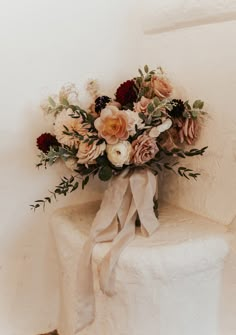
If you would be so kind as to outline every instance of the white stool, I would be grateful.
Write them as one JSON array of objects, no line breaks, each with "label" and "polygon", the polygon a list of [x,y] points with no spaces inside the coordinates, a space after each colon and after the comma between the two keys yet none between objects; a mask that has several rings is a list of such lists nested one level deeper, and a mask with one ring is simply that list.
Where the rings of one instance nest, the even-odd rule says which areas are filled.
[{"label": "white stool", "polygon": [[[96,318],[93,324],[81,331],[81,335],[219,335],[219,309],[221,289],[221,280],[225,256],[228,251],[228,244],[225,238],[226,228],[208,219],[178,208],[163,203],[160,207],[160,228],[149,239],[137,234],[136,239],[123,251],[116,268],[116,295],[108,297],[99,290],[96,266],[109,249],[109,243],[96,245],[94,252],[94,270],[96,302]],[[60,335],[72,335],[77,316],[74,309],[76,298],[76,277],[79,255],[89,232],[89,228],[99,207],[99,201],[58,210],[52,217],[51,225],[56,244],[61,271],[61,303],[58,330]]]}]

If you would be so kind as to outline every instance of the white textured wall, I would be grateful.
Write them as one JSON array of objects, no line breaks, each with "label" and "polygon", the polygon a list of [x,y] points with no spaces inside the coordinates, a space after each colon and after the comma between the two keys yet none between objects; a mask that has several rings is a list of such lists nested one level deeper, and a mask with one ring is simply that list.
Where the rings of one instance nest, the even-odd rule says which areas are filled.
[{"label": "white textured wall", "polygon": [[209,114],[209,119],[202,131],[200,140],[196,143],[196,147],[208,146],[209,148],[204,157],[182,160],[182,163],[200,171],[201,175],[197,182],[184,180],[168,173],[163,182],[160,194],[163,199],[226,224],[231,222],[236,213],[236,116],[235,109],[236,75],[236,44],[235,40],[236,28],[236,21],[198,26],[159,34],[146,35],[143,46],[143,59],[154,66],[158,63],[162,65],[178,89],[179,95],[184,99],[189,98],[193,101],[199,98],[206,102],[205,108]]},{"label": "white textured wall", "polygon": [[[32,201],[45,195],[48,189],[54,186],[66,170],[59,167],[50,171],[38,171],[35,167],[36,160],[35,138],[45,130],[46,123],[38,108],[40,101],[47,93],[56,91],[63,84],[69,81],[78,83],[81,89],[89,77],[100,78],[102,87],[110,94],[115,89],[117,84],[129,74],[133,74],[137,67],[136,61],[130,57],[138,46],[136,42],[139,32],[135,19],[135,1],[93,0],[42,0],[38,1],[24,0],[0,0],[0,46],[1,50],[0,71],[0,90],[1,94],[0,105],[1,116],[0,129],[0,204],[1,210],[0,241],[0,334],[11,335],[33,335],[54,327],[57,286],[51,242],[48,236],[47,220],[53,207],[49,208],[46,213],[31,213],[28,206]],[[58,202],[57,206],[99,197],[103,188],[98,184],[83,192],[78,192],[65,201]]]},{"label": "white textured wall", "polygon": [[146,33],[157,33],[175,30],[177,29],[218,22],[222,22],[236,19],[236,0],[166,0],[162,2],[154,0],[144,1],[146,0],[141,0],[142,12],[143,18],[143,26]]}]

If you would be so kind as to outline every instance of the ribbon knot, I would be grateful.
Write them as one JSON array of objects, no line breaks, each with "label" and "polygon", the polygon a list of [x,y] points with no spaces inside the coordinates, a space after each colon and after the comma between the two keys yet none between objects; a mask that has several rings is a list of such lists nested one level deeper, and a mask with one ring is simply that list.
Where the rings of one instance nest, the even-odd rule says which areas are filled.
[{"label": "ribbon knot", "polygon": [[93,222],[88,240],[86,241],[79,259],[78,272],[78,277],[77,300],[76,311],[78,314],[78,318],[74,334],[76,334],[85,327],[93,322],[95,315],[95,301],[93,283],[92,260],[93,249],[95,244],[105,242],[112,242],[111,248],[98,266],[100,286],[102,292],[110,296],[115,293],[114,285],[115,281],[115,267],[121,253],[124,249],[135,237],[135,222],[138,214],[140,219],[142,235],[149,236],[158,228],[159,224],[153,209],[153,199],[156,193],[157,184],[155,176],[147,169],[136,169],[133,173],[125,171],[121,174],[112,178],[107,189],[104,193],[100,208],[95,217]]}]

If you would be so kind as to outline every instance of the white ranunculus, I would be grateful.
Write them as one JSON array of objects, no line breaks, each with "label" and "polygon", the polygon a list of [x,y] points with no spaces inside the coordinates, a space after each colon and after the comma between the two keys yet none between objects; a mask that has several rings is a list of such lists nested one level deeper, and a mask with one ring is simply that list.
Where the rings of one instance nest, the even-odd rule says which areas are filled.
[{"label": "white ranunculus", "polygon": [[125,163],[127,166],[130,162],[132,149],[130,142],[126,141],[121,141],[115,144],[108,144],[106,148],[107,155],[108,159],[113,165],[117,167],[122,167]]},{"label": "white ranunculus", "polygon": [[135,126],[137,126],[137,129],[143,129],[145,126],[142,119],[140,118],[138,113],[130,110],[127,110],[123,112],[125,112],[128,118],[128,129],[127,129],[130,135],[133,136],[136,132]]}]

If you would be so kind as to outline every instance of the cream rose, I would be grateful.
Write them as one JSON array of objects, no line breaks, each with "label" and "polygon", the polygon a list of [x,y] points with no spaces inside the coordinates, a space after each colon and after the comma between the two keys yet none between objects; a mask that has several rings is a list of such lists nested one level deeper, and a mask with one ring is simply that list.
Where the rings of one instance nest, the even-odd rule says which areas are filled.
[{"label": "cream rose", "polygon": [[65,125],[68,130],[68,131],[73,133],[73,131],[75,131],[81,135],[84,136],[88,133],[89,125],[83,123],[83,121],[82,117],[76,118],[72,118],[71,116],[73,113],[71,107],[60,112],[56,118],[54,126],[54,133],[59,143],[70,146],[70,147],[74,146],[78,148],[80,141],[77,136],[64,134],[65,130]]},{"label": "cream rose", "polygon": [[132,151],[132,147],[129,141],[121,141],[117,143],[112,145],[108,144],[106,148],[107,155],[108,159],[113,165],[117,167],[122,167],[125,163],[126,165],[130,164],[130,162]]},{"label": "cream rose", "polygon": [[97,141],[95,141],[91,144],[90,144],[82,142],[80,143],[78,153],[77,152],[78,162],[80,164],[94,164],[97,157],[103,154],[106,148],[106,144],[104,142],[101,144],[97,145]]},{"label": "cream rose", "polygon": [[159,150],[156,143],[154,138],[152,138],[145,134],[138,136],[138,138],[132,143],[133,153],[133,161],[135,165],[141,165],[147,162],[153,158],[154,158],[156,154]]}]

